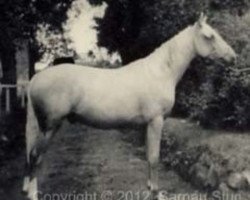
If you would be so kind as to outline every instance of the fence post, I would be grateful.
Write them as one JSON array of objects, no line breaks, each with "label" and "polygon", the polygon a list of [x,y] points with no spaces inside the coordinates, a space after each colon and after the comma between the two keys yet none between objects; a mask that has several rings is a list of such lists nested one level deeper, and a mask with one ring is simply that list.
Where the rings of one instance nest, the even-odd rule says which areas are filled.
[{"label": "fence post", "polygon": [[[2,112],[5,111],[8,115],[11,111],[12,106],[11,103],[11,89],[20,87],[21,88],[20,93],[21,91],[21,107],[24,108],[25,108],[26,104],[25,99],[26,101],[26,85],[22,85],[6,84],[1,84],[0,82],[0,115],[4,113]],[[2,98],[2,96],[4,92],[5,89],[5,106],[1,106],[3,105],[2,99],[4,101]]]},{"label": "fence post", "polygon": [[0,117],[2,114],[2,86],[0,82]]},{"label": "fence post", "polygon": [[21,88],[21,107],[24,108],[25,108],[25,86],[22,85]]},{"label": "fence post", "polygon": [[10,111],[10,88],[6,87],[5,90],[6,88],[6,111],[9,115]]}]

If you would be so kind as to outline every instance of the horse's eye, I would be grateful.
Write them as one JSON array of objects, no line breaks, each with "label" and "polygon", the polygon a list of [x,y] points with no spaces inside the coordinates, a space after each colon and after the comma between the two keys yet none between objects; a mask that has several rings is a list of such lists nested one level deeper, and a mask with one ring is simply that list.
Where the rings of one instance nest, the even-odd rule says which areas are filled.
[{"label": "horse's eye", "polygon": [[210,35],[207,34],[204,34],[204,38],[207,40],[214,40],[215,38],[216,37],[212,34],[208,34]]}]

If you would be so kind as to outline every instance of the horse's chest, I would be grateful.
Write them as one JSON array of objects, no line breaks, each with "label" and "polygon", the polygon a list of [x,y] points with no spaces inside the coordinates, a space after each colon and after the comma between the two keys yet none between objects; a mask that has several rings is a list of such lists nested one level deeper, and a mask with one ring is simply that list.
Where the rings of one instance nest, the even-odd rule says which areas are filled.
[{"label": "horse's chest", "polygon": [[150,119],[154,118],[156,116],[169,114],[171,111],[174,104],[174,95],[170,94],[172,95],[157,95],[153,96],[147,100],[144,101],[143,110],[143,115]]}]

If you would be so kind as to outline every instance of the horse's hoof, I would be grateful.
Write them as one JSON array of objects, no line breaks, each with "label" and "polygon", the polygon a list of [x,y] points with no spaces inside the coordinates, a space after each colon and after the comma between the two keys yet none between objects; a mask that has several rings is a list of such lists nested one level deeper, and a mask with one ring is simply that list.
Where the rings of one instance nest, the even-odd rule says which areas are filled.
[{"label": "horse's hoof", "polygon": [[148,189],[151,193],[157,191],[158,191],[158,186],[155,184],[154,184],[150,181],[147,182],[147,187]]},{"label": "horse's hoof", "polygon": [[24,196],[27,196],[28,195],[28,191],[24,190],[21,190],[21,194]]},{"label": "horse's hoof", "polygon": [[158,194],[158,200],[167,200],[168,198],[168,193],[165,191],[159,191]]},{"label": "horse's hoof", "polygon": [[27,194],[29,189],[29,185],[30,179],[27,175],[24,179],[22,190],[22,193]]},{"label": "horse's hoof", "polygon": [[155,191],[150,191],[150,198],[147,200],[167,200],[168,199],[167,196],[168,198],[168,193],[165,191],[153,190]]}]

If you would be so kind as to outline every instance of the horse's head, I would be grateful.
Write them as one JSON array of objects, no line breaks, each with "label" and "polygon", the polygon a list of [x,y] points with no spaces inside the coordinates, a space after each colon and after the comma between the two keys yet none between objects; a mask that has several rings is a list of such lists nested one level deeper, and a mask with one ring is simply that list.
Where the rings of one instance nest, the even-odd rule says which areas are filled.
[{"label": "horse's head", "polygon": [[197,53],[201,56],[210,58],[215,59],[220,58],[218,59],[223,59],[228,62],[232,62],[236,60],[236,54],[235,52],[225,41],[211,26],[207,24],[207,17],[202,13],[198,21],[196,22],[195,27],[195,35],[194,42]]}]

